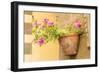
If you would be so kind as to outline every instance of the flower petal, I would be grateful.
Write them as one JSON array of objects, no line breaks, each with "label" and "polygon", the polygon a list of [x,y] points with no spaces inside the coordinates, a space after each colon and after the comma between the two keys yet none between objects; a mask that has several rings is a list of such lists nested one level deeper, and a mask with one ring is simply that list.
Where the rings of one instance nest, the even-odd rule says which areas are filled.
[{"label": "flower petal", "polygon": [[48,26],[53,26],[54,23],[52,22],[48,22]]},{"label": "flower petal", "polygon": [[44,44],[45,40],[44,38],[40,38],[38,42],[40,46]]},{"label": "flower petal", "polygon": [[49,20],[50,19],[45,18],[44,21],[45,22],[47,23]]},{"label": "flower petal", "polygon": [[75,27],[80,28],[81,27],[80,22],[79,20],[78,20],[74,23]]}]

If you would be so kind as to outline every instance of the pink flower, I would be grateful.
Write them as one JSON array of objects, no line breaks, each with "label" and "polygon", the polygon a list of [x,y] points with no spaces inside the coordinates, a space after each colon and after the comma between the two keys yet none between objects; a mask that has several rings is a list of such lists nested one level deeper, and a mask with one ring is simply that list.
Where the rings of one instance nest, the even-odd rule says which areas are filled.
[{"label": "pink flower", "polygon": [[32,24],[33,28],[35,26],[37,26],[37,21],[33,22]]},{"label": "pink flower", "polygon": [[66,20],[64,20],[64,25],[67,25],[68,23],[68,21]]},{"label": "pink flower", "polygon": [[38,42],[40,46],[44,44],[45,40],[44,38],[40,38]]},{"label": "pink flower", "polygon": [[36,21],[32,23],[32,25],[33,27],[41,25],[41,23],[40,23]]},{"label": "pink flower", "polygon": [[75,27],[80,28],[81,27],[80,22],[79,20],[78,20],[74,23]]},{"label": "pink flower", "polygon": [[45,18],[44,21],[46,23],[48,23],[49,19]]},{"label": "pink flower", "polygon": [[33,28],[35,26],[37,25],[34,23],[32,23]]},{"label": "pink flower", "polygon": [[53,26],[54,23],[52,22],[48,22],[48,26]]}]

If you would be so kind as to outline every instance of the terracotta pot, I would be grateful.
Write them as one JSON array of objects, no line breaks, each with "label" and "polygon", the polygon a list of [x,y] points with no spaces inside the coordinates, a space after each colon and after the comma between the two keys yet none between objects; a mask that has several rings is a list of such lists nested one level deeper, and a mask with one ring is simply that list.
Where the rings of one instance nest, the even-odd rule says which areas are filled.
[{"label": "terracotta pot", "polygon": [[64,52],[65,55],[68,56],[72,56],[77,55],[78,48],[79,44],[79,35],[72,35],[70,36],[64,36],[59,38],[59,44],[61,48]]}]

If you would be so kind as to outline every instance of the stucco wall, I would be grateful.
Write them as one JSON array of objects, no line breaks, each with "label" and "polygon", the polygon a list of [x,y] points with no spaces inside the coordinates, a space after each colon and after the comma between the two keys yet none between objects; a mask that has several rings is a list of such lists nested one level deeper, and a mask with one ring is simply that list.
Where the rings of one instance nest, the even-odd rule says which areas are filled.
[{"label": "stucco wall", "polygon": [[[90,51],[89,46],[90,48],[89,44],[89,40],[90,42],[89,37],[90,33],[89,29],[90,25],[90,15],[88,14],[81,14],[77,13],[79,14],[71,13],[57,13],[41,12],[35,12],[29,11],[31,12],[25,11],[25,16],[24,14],[25,20],[24,18],[25,26],[25,31],[28,32],[32,32],[26,29],[28,29],[27,27],[31,28],[32,21],[33,23],[32,16],[36,17],[35,18],[35,20],[37,20],[41,23],[44,18],[48,18],[49,20],[54,22],[58,25],[61,25],[66,22],[70,22],[72,23],[76,21],[74,20],[80,20],[81,22],[81,26],[83,26],[87,28],[83,31],[87,31],[85,33],[80,36],[80,40],[79,49],[77,56],[73,57],[76,59],[83,59],[90,58]],[[31,33],[29,34],[30,33],[25,33],[25,43],[30,43],[32,48],[31,49],[27,48],[25,48],[25,52],[26,50],[24,57],[26,62],[27,61],[39,61],[54,60],[59,60],[70,59],[70,57],[69,56],[65,56],[62,50],[59,46],[58,40],[57,40],[54,42],[52,41],[42,46],[41,47],[33,42],[31,41],[35,38],[33,38]],[[30,26],[28,26],[29,24]]]}]

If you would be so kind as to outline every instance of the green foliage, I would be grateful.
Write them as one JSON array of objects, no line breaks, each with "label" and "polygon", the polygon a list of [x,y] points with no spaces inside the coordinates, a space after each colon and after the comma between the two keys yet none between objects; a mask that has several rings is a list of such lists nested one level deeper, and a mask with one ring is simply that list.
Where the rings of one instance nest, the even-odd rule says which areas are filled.
[{"label": "green foliage", "polygon": [[77,26],[74,26],[74,24],[68,24],[63,27],[62,28],[53,23],[54,22],[50,23],[50,24],[44,21],[44,25],[43,23],[42,26],[37,24],[33,24],[36,26],[33,26],[32,30],[32,34],[34,38],[34,41],[37,42],[42,38],[44,38],[44,41],[43,39],[41,44],[44,43],[45,40],[45,44],[46,43],[53,40],[59,39],[59,37],[66,36],[68,36],[72,34],[81,34],[82,32],[82,27],[81,29],[80,24],[79,22]]}]

